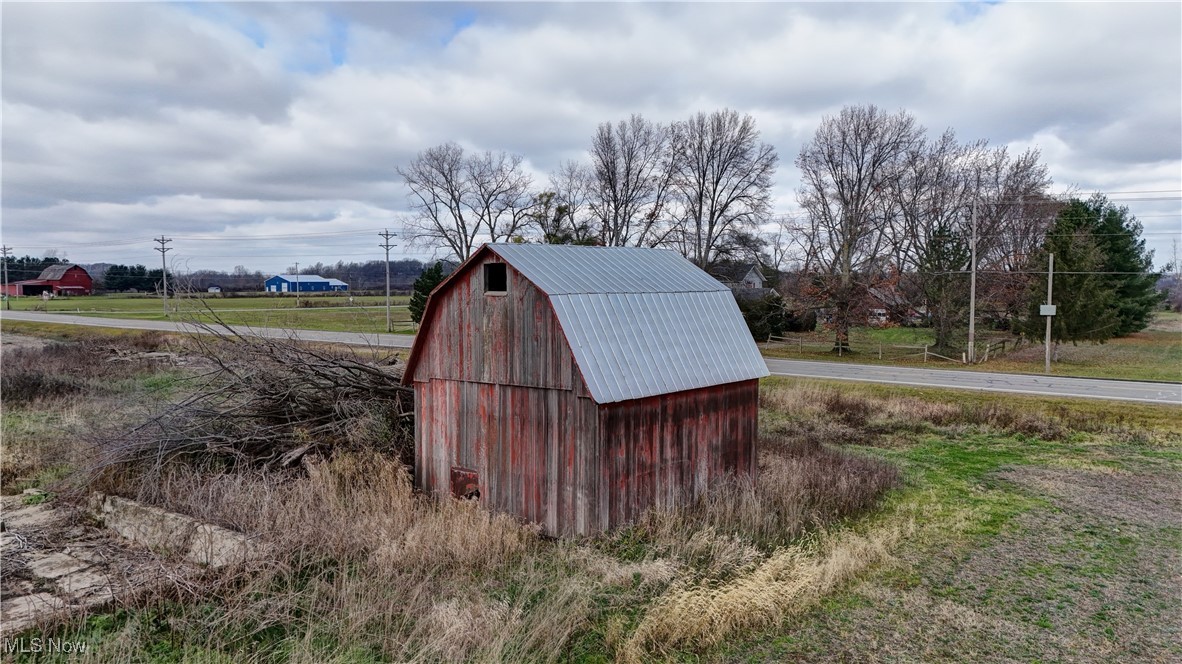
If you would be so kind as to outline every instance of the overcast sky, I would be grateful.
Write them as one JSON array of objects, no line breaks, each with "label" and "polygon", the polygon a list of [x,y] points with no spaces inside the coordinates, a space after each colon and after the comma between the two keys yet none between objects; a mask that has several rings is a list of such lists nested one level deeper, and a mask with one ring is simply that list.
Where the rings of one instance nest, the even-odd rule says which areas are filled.
[{"label": "overcast sky", "polygon": [[[539,183],[562,159],[583,159],[596,125],[638,112],[662,123],[725,107],[752,114],[781,157],[775,188],[776,212],[793,213],[799,174],[792,161],[823,118],[845,105],[870,103],[909,111],[934,134],[952,126],[961,139],[1040,149],[1058,190],[1155,193],[1113,193],[1142,220],[1159,265],[1169,260],[1182,223],[1182,11],[1181,3],[897,4],[554,4],[532,3],[28,4],[3,2],[2,240],[20,255],[52,251],[73,261],[159,264],[150,237],[170,236],[178,269],[249,267],[273,274],[292,264],[380,259],[378,229],[396,229],[408,202],[394,169],[425,148],[453,139],[468,148],[518,151]],[[431,251],[400,246],[393,254],[422,257]]]}]

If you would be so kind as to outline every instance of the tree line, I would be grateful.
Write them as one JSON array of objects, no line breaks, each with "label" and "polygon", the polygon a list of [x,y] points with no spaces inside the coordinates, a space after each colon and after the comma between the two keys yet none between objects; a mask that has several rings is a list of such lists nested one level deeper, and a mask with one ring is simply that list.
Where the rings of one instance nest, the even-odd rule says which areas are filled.
[{"label": "tree line", "polygon": [[[168,271],[169,291],[182,291],[204,292],[215,286],[225,292],[260,292],[264,290],[264,283],[271,275],[240,265],[229,271],[203,270],[180,272]],[[96,289],[114,292],[159,292],[163,282],[161,268],[150,269],[141,264],[124,264],[93,263],[82,265],[92,277]],[[353,290],[381,290],[385,288],[386,266],[384,261],[374,260],[365,262],[338,262],[332,265],[321,262],[299,267],[299,274],[341,279]],[[37,278],[46,267],[69,262],[56,257],[8,256],[7,261],[10,282]],[[390,260],[390,284],[394,291],[409,292],[428,264],[414,259]],[[290,266],[285,273],[295,274],[296,266]]]},{"label": "tree line", "polygon": [[[1063,314],[1056,320],[1057,340],[1100,339],[1142,328],[1160,299],[1136,218],[1101,198],[1083,201],[1051,195],[1052,179],[1036,148],[1019,153],[983,140],[962,141],[951,128],[934,136],[906,111],[888,112],[873,105],[849,106],[824,119],[794,161],[802,177],[796,196],[798,215],[776,215],[770,194],[779,158],[774,148],[761,140],[754,118],[727,108],[663,125],[638,115],[598,125],[582,161],[565,161],[540,184],[524,172],[524,156],[501,151],[468,152],[454,141],[426,149],[395,170],[408,188],[411,214],[406,231],[412,242],[443,248],[463,260],[484,242],[525,241],[567,244],[669,247],[708,271],[730,262],[757,262],[774,280],[786,309],[815,312],[834,334],[835,347],[848,348],[849,330],[884,310],[896,320],[922,320],[934,328],[937,346],[952,349],[963,343],[969,314],[970,274],[975,264],[977,313],[983,323],[1017,331],[1026,330],[1039,301],[1037,281],[1045,278],[1047,255],[1054,252],[1064,278],[1061,296],[1085,304],[1082,310],[1112,309],[1121,322],[1085,331]],[[1066,272],[1116,272],[1078,286]],[[1098,223],[1071,222],[1082,208],[1092,209]]]}]

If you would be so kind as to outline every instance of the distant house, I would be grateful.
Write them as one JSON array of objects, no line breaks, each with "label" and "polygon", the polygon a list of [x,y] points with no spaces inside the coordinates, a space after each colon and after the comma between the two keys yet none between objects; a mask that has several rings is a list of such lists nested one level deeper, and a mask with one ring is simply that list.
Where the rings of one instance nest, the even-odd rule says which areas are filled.
[{"label": "distant house", "polygon": [[93,280],[87,271],[79,265],[59,264],[45,268],[37,279],[19,281],[8,285],[5,290],[5,294],[21,296],[49,294],[54,296],[69,295],[90,295],[93,291]]},{"label": "distant house", "polygon": [[755,477],[759,379],[769,374],[729,289],[675,252],[652,248],[490,244],[477,251],[432,292],[402,380],[415,388],[415,484],[427,493],[479,499],[487,507],[537,523],[549,535],[592,534],[627,524],[652,507],[670,507],[700,498],[713,485],[733,475]]},{"label": "distant house", "polygon": [[765,287],[766,280],[760,270],[758,264],[752,263],[736,263],[716,266],[712,271],[712,275],[722,283],[734,290],[743,289],[761,289]]},{"label": "distant house", "polygon": [[326,278],[316,275],[276,275],[266,280],[265,285],[266,292],[280,293],[293,292],[315,292],[348,291],[348,284],[339,280]]},{"label": "distant house", "polygon": [[909,300],[893,286],[873,287],[869,289],[869,293],[875,306],[870,309],[868,320],[871,325],[880,326],[886,325],[892,322],[908,325],[919,324],[925,317],[927,308],[921,307],[917,308],[912,306]]}]

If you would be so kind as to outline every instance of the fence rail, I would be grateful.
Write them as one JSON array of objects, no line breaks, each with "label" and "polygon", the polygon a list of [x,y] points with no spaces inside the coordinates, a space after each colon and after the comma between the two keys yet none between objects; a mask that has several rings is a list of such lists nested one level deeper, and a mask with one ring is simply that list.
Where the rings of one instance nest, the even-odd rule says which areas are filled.
[{"label": "fence rail", "polygon": [[[963,353],[960,358],[950,357],[934,352],[931,344],[920,344],[916,345],[875,343],[860,345],[860,353],[876,353],[877,359],[892,358],[899,359],[915,357],[922,357],[924,362],[940,360],[948,362],[968,364],[967,353]],[[770,336],[768,341],[758,344],[764,348],[779,347],[793,349],[803,356],[807,348],[811,353],[818,349],[822,352],[836,352],[839,357],[852,351],[837,345],[831,341],[822,341],[796,336]],[[1019,347],[1020,340],[1010,339],[1002,339],[978,343],[976,356],[978,363],[987,362],[992,355],[995,359]]]}]

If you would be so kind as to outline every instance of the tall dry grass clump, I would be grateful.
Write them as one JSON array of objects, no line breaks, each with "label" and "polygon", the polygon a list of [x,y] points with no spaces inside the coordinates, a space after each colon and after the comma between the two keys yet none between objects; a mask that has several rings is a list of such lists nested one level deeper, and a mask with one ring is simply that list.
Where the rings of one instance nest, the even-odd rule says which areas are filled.
[{"label": "tall dry grass clump", "polygon": [[821,531],[812,542],[782,547],[750,571],[721,584],[704,581],[691,581],[677,584],[653,603],[633,633],[616,654],[620,662],[648,662],[679,649],[699,651],[711,648],[738,634],[770,627],[779,623],[786,617],[810,608],[821,598],[866,570],[888,559],[902,532],[897,529],[883,529],[864,534],[849,531],[832,534]]},{"label": "tall dry grass clump", "polygon": [[[672,511],[650,513],[640,524],[651,533],[655,541],[675,551],[685,552],[692,562],[695,538],[705,532],[734,537],[763,551],[770,551],[795,540],[806,532],[861,514],[873,508],[885,493],[901,484],[902,477],[897,467],[886,461],[824,445],[814,439],[794,437],[781,433],[760,437],[758,479],[733,478],[718,485],[695,503]],[[718,538],[711,538],[711,546],[719,546]],[[717,556],[706,556],[707,560],[717,560]]]}]

